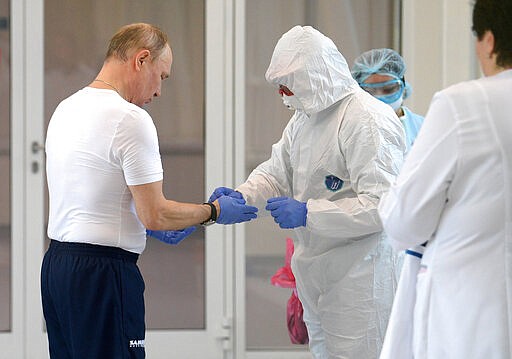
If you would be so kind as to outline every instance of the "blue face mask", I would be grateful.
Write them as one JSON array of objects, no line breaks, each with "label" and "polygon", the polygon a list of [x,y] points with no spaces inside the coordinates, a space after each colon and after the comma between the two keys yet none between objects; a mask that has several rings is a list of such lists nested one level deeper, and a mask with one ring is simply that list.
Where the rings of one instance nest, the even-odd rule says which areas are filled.
[{"label": "blue face mask", "polygon": [[378,99],[387,104],[391,107],[392,107],[395,112],[402,106],[403,100],[403,96],[400,96],[399,98],[394,101],[390,103],[389,103],[378,97],[375,97]]}]

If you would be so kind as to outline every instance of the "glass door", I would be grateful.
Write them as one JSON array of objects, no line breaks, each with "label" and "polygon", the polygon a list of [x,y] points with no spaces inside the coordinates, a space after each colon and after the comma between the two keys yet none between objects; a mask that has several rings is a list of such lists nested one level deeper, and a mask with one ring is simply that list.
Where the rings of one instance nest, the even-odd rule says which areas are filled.
[{"label": "glass door", "polygon": [[[400,8],[398,0],[375,1],[371,0],[319,0],[260,0],[245,2],[245,67],[246,94],[245,107],[245,168],[243,181],[258,164],[269,158],[272,144],[279,140],[283,130],[293,113],[285,108],[275,88],[267,83],[264,75],[270,61],[274,47],[281,35],[296,25],[311,25],[332,39],[351,67],[354,59],[363,52],[375,48],[388,47],[399,50],[399,28]],[[288,332],[286,318],[287,303],[291,294],[291,289],[273,287],[269,279],[285,263],[286,238],[293,238],[293,231],[280,229],[268,215],[246,225],[245,260],[245,279],[246,350],[248,359],[268,358],[311,358],[307,345],[292,344]]]},{"label": "glass door", "polygon": [[[45,129],[54,109],[61,100],[91,82],[101,67],[110,37],[122,25],[135,22],[147,22],[157,25],[169,35],[174,59],[170,79],[163,83],[162,96],[146,108],[152,117],[158,130],[164,173],[164,192],[167,198],[187,202],[200,203],[205,201],[205,109],[205,16],[206,6],[204,0],[166,0],[146,2],[123,0],[117,1],[115,6],[102,0],[46,0],[44,9],[45,29],[45,106],[44,115]],[[163,244],[153,239],[148,239],[146,248],[139,260],[139,265],[146,284],[145,298],[146,306],[146,356],[153,358],[167,358],[171,355],[186,358],[221,358],[223,354],[222,324],[223,274],[222,246],[214,242],[222,242],[222,233],[200,229],[176,247]]]},{"label": "glass door", "polygon": [[[161,154],[164,168],[164,194],[171,199],[196,203],[204,201],[204,79],[204,0],[186,1],[182,0],[142,2],[118,1],[115,7],[106,1],[48,0],[45,4],[44,14],[45,24],[45,107],[44,114],[45,130],[52,113],[59,102],[92,81],[102,65],[110,37],[123,25],[135,22],[146,22],[159,25],[169,36],[174,58],[170,79],[163,82],[162,97],[154,101],[146,109],[152,117],[158,130]],[[148,330],[200,330],[205,328],[205,233],[201,228],[177,247],[167,246],[153,239],[148,239],[146,248],[138,262],[146,283],[146,325]]]}]

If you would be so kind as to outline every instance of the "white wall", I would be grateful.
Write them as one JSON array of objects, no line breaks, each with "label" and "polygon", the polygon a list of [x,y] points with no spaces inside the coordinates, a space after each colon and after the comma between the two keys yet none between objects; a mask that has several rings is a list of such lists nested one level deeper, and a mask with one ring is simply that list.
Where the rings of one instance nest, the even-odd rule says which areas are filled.
[{"label": "white wall", "polygon": [[413,90],[412,96],[407,101],[406,105],[419,114],[426,114],[431,98],[435,92],[454,83],[479,77],[479,72],[474,49],[474,39],[471,32],[472,1],[468,0],[402,0],[402,53],[408,67],[406,73],[406,80],[411,83]]}]

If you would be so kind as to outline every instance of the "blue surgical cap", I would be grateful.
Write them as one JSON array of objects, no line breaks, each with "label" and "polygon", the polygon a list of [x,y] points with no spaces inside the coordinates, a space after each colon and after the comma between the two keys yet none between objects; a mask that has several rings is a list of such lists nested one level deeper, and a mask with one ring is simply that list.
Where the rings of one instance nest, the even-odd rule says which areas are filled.
[{"label": "blue surgical cap", "polygon": [[402,57],[394,50],[386,48],[379,49],[373,49],[363,53],[355,59],[353,67],[351,71],[353,78],[360,84],[364,82],[369,76],[373,74],[387,75],[403,80],[405,87],[404,98],[408,97],[411,91],[410,85],[404,81],[404,75],[407,68]]}]

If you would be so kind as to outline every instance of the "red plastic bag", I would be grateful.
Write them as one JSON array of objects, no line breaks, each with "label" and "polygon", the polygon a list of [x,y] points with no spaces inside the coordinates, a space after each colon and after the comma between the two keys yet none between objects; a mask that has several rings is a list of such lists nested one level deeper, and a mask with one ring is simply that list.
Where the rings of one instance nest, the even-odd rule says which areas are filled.
[{"label": "red plastic bag", "polygon": [[306,326],[303,320],[303,307],[296,293],[296,290],[293,290],[292,294],[289,299],[287,303],[287,323],[289,336],[293,344],[304,344],[308,343],[308,334]]},{"label": "red plastic bag", "polygon": [[293,240],[290,238],[286,238],[286,246],[285,265],[277,270],[275,274],[271,278],[271,284],[278,287],[285,288],[296,288],[295,278],[292,272],[291,265],[291,260],[294,250]]},{"label": "red plastic bag", "polygon": [[303,307],[297,295],[296,289],[295,278],[291,269],[291,258],[293,254],[294,248],[292,239],[287,238],[286,248],[285,265],[277,270],[271,279],[271,283],[275,286],[285,288],[292,288],[293,290],[291,295],[287,303],[287,321],[288,333],[292,343],[295,344],[304,344],[308,343],[308,335],[306,326],[303,320]]}]

